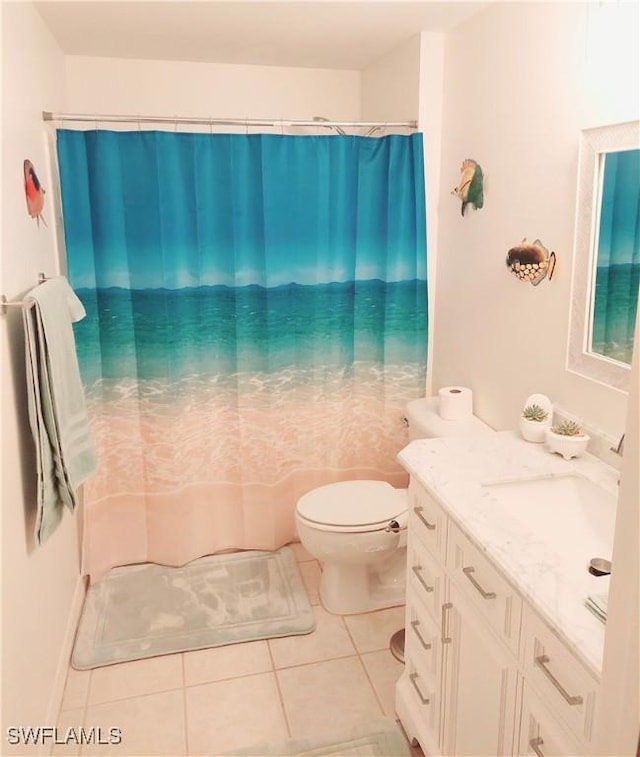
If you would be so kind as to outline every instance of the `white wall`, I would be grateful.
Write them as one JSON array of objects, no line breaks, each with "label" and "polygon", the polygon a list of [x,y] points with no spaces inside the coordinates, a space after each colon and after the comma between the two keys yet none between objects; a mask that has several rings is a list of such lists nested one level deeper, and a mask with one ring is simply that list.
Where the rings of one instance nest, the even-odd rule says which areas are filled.
[{"label": "white wall", "polygon": [[419,111],[420,79],[420,50],[421,46],[420,35],[416,35],[405,42],[362,71],[361,78],[361,115],[363,121],[400,121],[417,120]]},{"label": "white wall", "polygon": [[[35,461],[26,408],[23,339],[20,310],[11,310],[8,315],[0,316],[2,473],[2,725],[0,752],[4,754],[18,753],[5,742],[5,729],[10,726],[45,726],[55,719],[63,680],[60,676],[68,661],[63,656],[69,645],[68,622],[80,594],[76,521],[68,513],[51,539],[42,548],[33,546],[33,522],[35,499]],[[38,272],[56,273],[51,185],[41,113],[43,108],[62,108],[65,104],[63,56],[30,3],[2,3],[2,107],[2,238],[0,291],[15,300],[36,284]],[[44,214],[48,229],[27,216],[23,185],[23,160],[30,158],[47,193]]]},{"label": "white wall", "polygon": [[582,71],[581,106],[583,117],[582,127],[600,126],[604,123],[619,123],[638,119],[640,98],[640,7],[637,0],[620,0],[616,2],[593,2],[587,10],[586,19],[585,46]]},{"label": "white wall", "polygon": [[[361,118],[366,121],[395,121],[416,120],[424,141],[425,187],[427,210],[427,273],[429,289],[428,315],[430,324],[434,321],[436,286],[436,272],[441,152],[444,62],[444,45],[445,37],[444,33],[424,32],[409,39],[363,71],[362,75]],[[429,328],[429,335],[426,395],[431,393],[429,384],[432,373],[433,347],[433,329]]]},{"label": "white wall", "polygon": [[441,182],[443,124],[445,37],[444,33],[422,32],[421,37],[419,95],[419,125],[424,135],[425,155],[425,172],[427,215],[427,250],[428,302],[428,351],[426,396],[434,393],[433,374],[435,334],[435,317],[438,292],[437,265],[439,254],[440,207],[442,202]]},{"label": "white wall", "polygon": [[[497,429],[512,428],[526,397],[533,392],[547,393],[557,405],[616,438],[624,429],[627,396],[565,370],[571,283],[579,129],[624,118],[638,118],[637,77],[637,23],[634,44],[613,57],[595,46],[597,3],[591,10],[583,3],[502,3],[492,5],[448,35],[446,44],[441,197],[434,356],[434,388],[455,383],[472,386],[477,413]],[[558,263],[553,280],[534,287],[516,280],[505,266],[506,251],[524,238],[540,240],[557,254]],[[448,193],[458,183],[460,162],[468,157],[478,160],[485,173],[485,208],[476,212],[469,208],[462,219],[459,201]],[[616,78],[609,81],[607,98],[591,75],[598,67],[605,60],[609,71],[617,60]],[[628,31],[619,37],[624,44],[629,38],[628,19],[622,23]],[[617,2],[611,10],[621,12]]]},{"label": "white wall", "polygon": [[247,65],[232,65],[66,56],[66,77],[69,112],[86,113],[245,118],[296,119],[306,120],[319,115],[334,120],[357,120],[360,116],[360,74],[355,71],[346,71]]}]

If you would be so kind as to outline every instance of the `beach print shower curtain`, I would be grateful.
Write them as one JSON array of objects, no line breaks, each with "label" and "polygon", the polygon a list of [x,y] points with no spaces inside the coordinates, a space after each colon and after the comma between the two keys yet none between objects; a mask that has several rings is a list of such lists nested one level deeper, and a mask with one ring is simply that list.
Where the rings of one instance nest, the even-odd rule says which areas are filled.
[{"label": "beach print shower curtain", "polygon": [[408,438],[402,421],[406,401],[424,395],[427,340],[425,218],[422,135],[384,137],[244,135],[59,130],[57,139],[68,275],[88,314],[77,326],[76,338],[94,440],[99,452],[99,471],[84,488],[83,570],[95,579],[112,566],[143,561],[180,565],[199,556],[233,548],[275,549],[295,539],[294,514],[296,500],[313,487],[341,480],[369,477],[404,486],[407,480],[395,457]]}]

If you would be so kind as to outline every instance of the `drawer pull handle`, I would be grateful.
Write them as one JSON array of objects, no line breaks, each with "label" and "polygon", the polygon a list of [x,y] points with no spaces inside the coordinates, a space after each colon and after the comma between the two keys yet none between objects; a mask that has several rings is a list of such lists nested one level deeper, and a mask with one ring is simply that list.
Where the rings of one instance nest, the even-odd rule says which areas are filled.
[{"label": "drawer pull handle", "polygon": [[408,676],[414,688],[417,693],[420,700],[423,705],[427,705],[431,702],[429,699],[424,697],[417,683],[418,673],[412,673]]},{"label": "drawer pull handle", "polygon": [[467,567],[463,567],[463,572],[472,584],[474,586],[484,599],[496,599],[496,592],[489,592],[485,591],[483,587],[479,584],[472,574],[475,572],[475,568],[471,566]]},{"label": "drawer pull handle", "polygon": [[429,650],[432,646],[431,643],[427,643],[422,636],[418,630],[418,626],[420,625],[420,621],[418,620],[411,621],[411,625],[422,646],[425,650]]},{"label": "drawer pull handle", "polygon": [[424,588],[428,592],[434,592],[434,586],[429,586],[426,582],[422,576],[420,572],[423,568],[419,565],[412,567],[412,570]]},{"label": "drawer pull handle", "polygon": [[441,621],[442,633],[441,640],[443,644],[450,643],[452,642],[452,638],[446,634],[448,634],[447,622],[448,610],[454,605],[450,602],[446,602],[448,603],[443,603],[441,611]]},{"label": "drawer pull handle", "polygon": [[545,675],[551,682],[554,686],[561,694],[568,704],[573,706],[583,704],[583,697],[579,695],[575,696],[570,695],[551,672],[547,666],[547,663],[549,663],[550,659],[547,655],[542,655],[535,657],[535,662],[542,670]]},{"label": "drawer pull handle", "polygon": [[424,507],[414,507],[414,511],[418,518],[421,520],[428,530],[436,530],[436,524],[431,523],[424,517],[423,513]]},{"label": "drawer pull handle", "polygon": [[530,740],[529,744],[531,748],[538,757],[545,757],[544,753],[538,748],[544,743],[542,737],[537,737]]}]

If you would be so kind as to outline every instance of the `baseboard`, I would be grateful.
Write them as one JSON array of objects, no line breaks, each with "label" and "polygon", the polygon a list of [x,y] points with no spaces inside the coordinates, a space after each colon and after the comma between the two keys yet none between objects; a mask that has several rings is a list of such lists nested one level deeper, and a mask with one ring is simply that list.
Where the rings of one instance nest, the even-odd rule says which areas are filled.
[{"label": "baseboard", "polygon": [[66,631],[60,651],[56,672],[53,684],[47,712],[46,724],[53,726],[57,724],[64,693],[67,675],[77,628],[82,610],[87,588],[85,577],[79,575],[76,585],[70,609]]}]

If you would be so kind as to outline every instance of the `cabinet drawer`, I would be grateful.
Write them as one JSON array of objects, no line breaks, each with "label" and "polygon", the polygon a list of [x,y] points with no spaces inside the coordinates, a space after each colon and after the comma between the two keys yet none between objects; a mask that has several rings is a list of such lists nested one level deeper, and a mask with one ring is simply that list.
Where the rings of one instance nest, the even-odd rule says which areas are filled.
[{"label": "cabinet drawer", "polygon": [[591,742],[593,726],[594,713],[599,685],[597,681],[569,649],[531,609],[527,608],[525,613],[524,632],[525,655],[524,666],[525,679],[562,722],[577,736],[587,742]]},{"label": "cabinet drawer", "polygon": [[422,486],[412,479],[409,488],[409,529],[417,534],[429,549],[430,553],[439,559],[444,563],[446,551],[447,527],[447,517],[440,505],[432,498]]},{"label": "cabinet drawer", "polygon": [[405,670],[398,683],[397,687],[402,693],[410,709],[415,715],[416,722],[427,731],[429,738],[421,741],[421,745],[425,741],[438,743],[439,739],[440,713],[440,695],[437,683],[431,680],[422,673],[411,658],[405,656]]},{"label": "cabinet drawer", "polygon": [[442,659],[440,641],[441,628],[433,619],[413,590],[409,590],[407,597],[405,643],[405,654],[411,657],[420,673],[427,676],[433,681],[438,681],[441,674],[441,665]]},{"label": "cabinet drawer", "polygon": [[525,683],[523,695],[523,702],[518,755],[525,757],[569,757],[585,754],[585,747],[580,745],[562,726],[546,708]]},{"label": "cabinet drawer", "polygon": [[420,599],[435,621],[439,622],[439,616],[444,598],[444,592],[445,576],[444,569],[431,555],[427,548],[415,534],[410,532],[408,540],[407,553],[407,590],[412,592]]},{"label": "cabinet drawer", "polygon": [[447,563],[450,573],[460,588],[486,618],[491,626],[512,651],[518,657],[522,609],[522,601],[516,591],[502,575],[488,560],[485,556],[454,524],[450,524]]},{"label": "cabinet drawer", "polygon": [[435,755],[442,754],[439,737],[439,701],[433,700],[427,705],[423,705],[417,696],[406,670],[396,684],[395,695],[395,710],[410,743],[414,740],[419,743],[425,755]]}]

